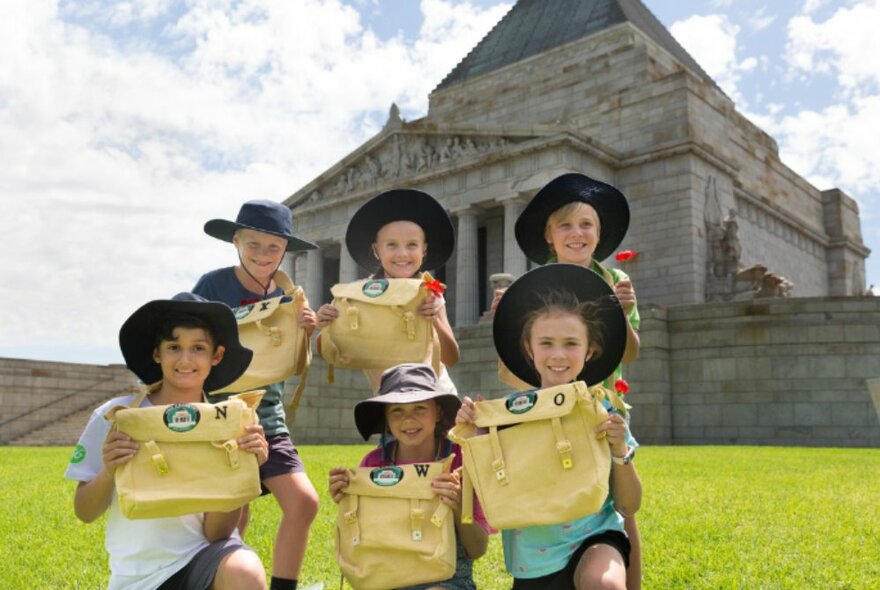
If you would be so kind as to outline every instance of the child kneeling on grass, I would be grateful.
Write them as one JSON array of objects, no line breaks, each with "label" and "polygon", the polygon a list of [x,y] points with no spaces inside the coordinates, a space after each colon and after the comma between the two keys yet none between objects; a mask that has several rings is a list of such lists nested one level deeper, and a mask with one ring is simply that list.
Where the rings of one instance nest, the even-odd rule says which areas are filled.
[{"label": "child kneeling on grass", "polygon": [[[78,443],[65,474],[66,478],[79,482],[74,497],[74,510],[77,517],[88,524],[107,512],[105,545],[110,557],[110,589],[145,590],[266,589],[266,575],[259,558],[234,532],[242,509],[226,513],[212,512],[165,518],[129,520],[120,512],[114,477],[116,469],[134,458],[139,446],[125,434],[111,431],[105,415],[111,408],[132,403],[137,394],[112,399],[94,411]],[[180,293],[171,300],[151,301],[140,308],[123,324],[119,336],[121,351],[128,367],[146,384],[153,384],[140,406],[203,402],[204,390],[215,390],[234,381],[248,368],[252,354],[239,343],[236,321],[230,309],[221,303],[211,303],[191,293]],[[251,425],[238,441],[240,449],[256,455],[261,464],[267,459],[268,449],[261,425]]]},{"label": "child kneeling on grass", "polygon": [[[355,421],[360,434],[367,440],[374,434],[381,434],[380,446],[367,454],[361,462],[360,467],[379,467],[439,461],[453,455],[452,470],[462,466],[461,449],[446,438],[446,432],[452,424],[461,402],[455,394],[438,391],[441,387],[432,368],[423,364],[402,364],[387,370],[382,374],[378,396],[357,403],[355,407]],[[443,473],[432,482],[432,487],[443,503],[451,507],[455,517],[457,562],[455,575],[448,580],[408,587],[406,590],[472,590],[476,588],[472,573],[472,561],[484,555],[487,549],[489,528],[478,502],[474,502],[474,523],[461,524],[461,483],[457,473]],[[335,502],[340,502],[344,495],[342,490],[349,485],[348,471],[339,466],[330,471],[329,492]]]}]

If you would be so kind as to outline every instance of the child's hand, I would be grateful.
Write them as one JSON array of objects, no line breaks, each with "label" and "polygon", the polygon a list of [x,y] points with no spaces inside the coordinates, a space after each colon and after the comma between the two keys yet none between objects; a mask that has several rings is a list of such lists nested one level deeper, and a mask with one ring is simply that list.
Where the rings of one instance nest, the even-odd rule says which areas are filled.
[{"label": "child's hand", "polygon": [[329,493],[334,502],[339,503],[344,496],[342,490],[349,486],[349,472],[346,468],[338,467],[336,468],[332,468],[329,473]]},{"label": "child's hand", "polygon": [[618,299],[626,315],[629,314],[635,305],[636,299],[635,293],[630,280],[625,279],[617,282],[614,287],[614,293]]},{"label": "child's hand", "polygon": [[444,299],[436,297],[433,293],[429,293],[417,310],[417,314],[433,322],[439,315],[442,309],[445,304]]},{"label": "child's hand", "polygon": [[[456,415],[455,422],[457,424],[468,424],[472,425],[475,424],[476,415],[475,404],[473,400],[466,395],[462,400],[462,404]],[[478,394],[477,397],[477,401],[483,401],[484,398]]]},{"label": "child's hand", "polygon": [[490,305],[490,313],[491,317],[494,317],[497,307],[503,295],[508,289],[505,288],[501,289],[495,289],[493,299]]},{"label": "child's hand", "polygon": [[102,449],[102,454],[104,467],[109,476],[115,473],[116,468],[132,460],[138,450],[139,445],[135,442],[126,434],[119,432],[111,432],[106,439]]},{"label": "child's hand", "polygon": [[610,413],[606,419],[595,428],[597,438],[601,439],[604,434],[609,444],[613,456],[622,457],[627,453],[626,435],[627,431],[626,424],[624,418],[618,414],[614,413]]},{"label": "child's hand", "polygon": [[261,424],[253,424],[248,426],[244,429],[248,432],[237,440],[239,448],[246,452],[256,455],[259,465],[265,464],[268,459],[268,444],[264,434],[264,430]]},{"label": "child's hand", "polygon": [[457,473],[454,472],[450,473],[441,473],[431,482],[432,491],[440,497],[440,501],[451,507],[456,514],[460,513],[461,507],[461,482]]},{"label": "child's hand", "polygon": [[299,326],[303,328],[310,334],[313,332],[318,322],[316,314],[310,307],[304,306],[297,316]]},{"label": "child's hand", "polygon": [[331,304],[323,304],[319,309],[317,313],[317,326],[321,328],[325,327],[331,322],[339,317],[339,312],[337,308]]}]

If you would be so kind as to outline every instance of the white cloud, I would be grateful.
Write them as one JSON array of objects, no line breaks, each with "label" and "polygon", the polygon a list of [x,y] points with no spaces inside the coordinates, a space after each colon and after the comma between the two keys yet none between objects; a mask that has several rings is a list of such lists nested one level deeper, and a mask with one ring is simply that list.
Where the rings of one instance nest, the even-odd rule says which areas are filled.
[{"label": "white cloud", "polygon": [[880,60],[876,59],[880,52],[880,39],[875,28],[880,19],[880,0],[869,0],[848,8],[840,8],[825,22],[817,22],[809,15],[796,16],[788,22],[788,40],[786,46],[786,57],[790,67],[796,73],[825,73],[835,76],[843,91],[848,94],[861,95],[877,92],[880,87]]},{"label": "white cloud", "polygon": [[695,15],[672,24],[669,31],[697,61],[700,65],[733,100],[741,106],[745,106],[745,100],[738,87],[742,72],[753,69],[757,64],[756,58],[749,57],[740,62],[737,57],[737,37],[741,28],[730,21],[725,14],[704,15]]},{"label": "white cloud", "polygon": [[761,7],[747,18],[747,22],[752,30],[757,32],[765,29],[771,25],[776,19],[776,15],[768,15],[765,8]]},{"label": "white cloud", "polygon": [[[336,0],[246,0],[230,3],[193,0],[182,14],[171,14],[171,4],[163,0],[65,4],[60,12],[53,0],[6,1],[0,32],[0,193],[4,208],[0,230],[11,245],[0,267],[0,350],[60,344],[84,348],[96,345],[115,352],[115,335],[122,320],[143,301],[187,289],[202,272],[234,262],[232,247],[203,235],[202,224],[211,217],[233,218],[242,200],[259,197],[281,200],[379,130],[392,100],[414,113],[425,112],[428,93],[505,12],[507,6],[482,10],[468,3],[424,0],[422,39],[408,46],[400,36],[384,42],[364,28],[355,9]],[[146,29],[162,31],[162,37],[146,37]]]}]

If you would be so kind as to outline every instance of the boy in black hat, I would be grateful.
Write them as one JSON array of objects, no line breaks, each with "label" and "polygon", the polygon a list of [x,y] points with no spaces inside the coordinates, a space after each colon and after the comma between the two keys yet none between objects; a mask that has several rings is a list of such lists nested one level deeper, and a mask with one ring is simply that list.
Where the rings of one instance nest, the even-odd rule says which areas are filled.
[{"label": "boy in black hat", "polygon": [[[74,510],[78,518],[89,523],[108,511],[105,545],[110,555],[111,576],[108,588],[182,590],[265,588],[265,572],[259,559],[234,533],[241,511],[204,513],[171,518],[128,520],[121,514],[116,496],[114,474],[118,467],[134,458],[139,446],[123,433],[110,431],[110,423],[103,417],[112,408],[133,403],[136,394],[112,399],[94,411],[77,445],[64,477],[79,482],[74,499]],[[140,406],[203,402],[205,389],[222,387],[238,378],[246,369],[251,359],[251,351],[241,346],[234,316],[225,305],[210,302],[189,293],[180,293],[170,300],[151,301],[140,308],[124,323],[120,331],[120,346],[127,365],[151,389]],[[267,459],[268,447],[260,425],[252,425],[238,441],[240,448],[256,455],[261,463]]]},{"label": "boy in black hat", "polygon": [[[235,221],[214,218],[205,224],[204,230],[209,236],[234,244],[239,262],[236,266],[218,269],[202,275],[192,291],[210,300],[224,303],[232,308],[283,295],[283,289],[276,284],[275,278],[286,252],[316,249],[317,245],[294,236],[291,210],[282,204],[267,200],[250,200],[242,205]],[[257,412],[269,443],[269,459],[260,469],[262,485],[275,496],[283,513],[274,548],[271,588],[275,590],[295,590],[305,551],[310,527],[318,509],[318,495],[307,476],[286,424],[282,399],[284,382],[260,385],[266,391]],[[299,323],[311,336],[316,324],[316,315],[306,303],[298,318]],[[221,401],[229,395],[211,395],[211,401]]]}]

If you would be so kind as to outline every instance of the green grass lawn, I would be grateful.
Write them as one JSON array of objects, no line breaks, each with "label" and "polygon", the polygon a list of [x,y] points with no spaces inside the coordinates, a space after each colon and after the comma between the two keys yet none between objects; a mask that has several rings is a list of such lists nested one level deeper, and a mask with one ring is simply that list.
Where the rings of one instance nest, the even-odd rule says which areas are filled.
[{"label": "green grass lawn", "polygon": [[[880,588],[880,450],[743,447],[648,447],[640,450],[636,462],[645,487],[644,502],[638,516],[645,552],[645,589],[853,589]],[[103,520],[86,526],[73,516],[72,495],[75,484],[62,478],[71,448],[0,448],[0,482],[4,511],[0,533],[0,589],[103,588],[108,576],[103,541]],[[340,578],[333,556],[335,506],[326,495],[326,473],[332,465],[356,465],[369,446],[306,446],[299,448],[323,503],[314,525],[302,578],[305,584],[324,581],[328,590],[338,588]],[[280,511],[269,496],[253,503],[253,521],[246,540],[258,551],[269,571],[272,545]],[[478,586],[487,589],[509,588],[511,582],[504,571],[500,539],[494,536],[487,555],[474,564]]]}]

